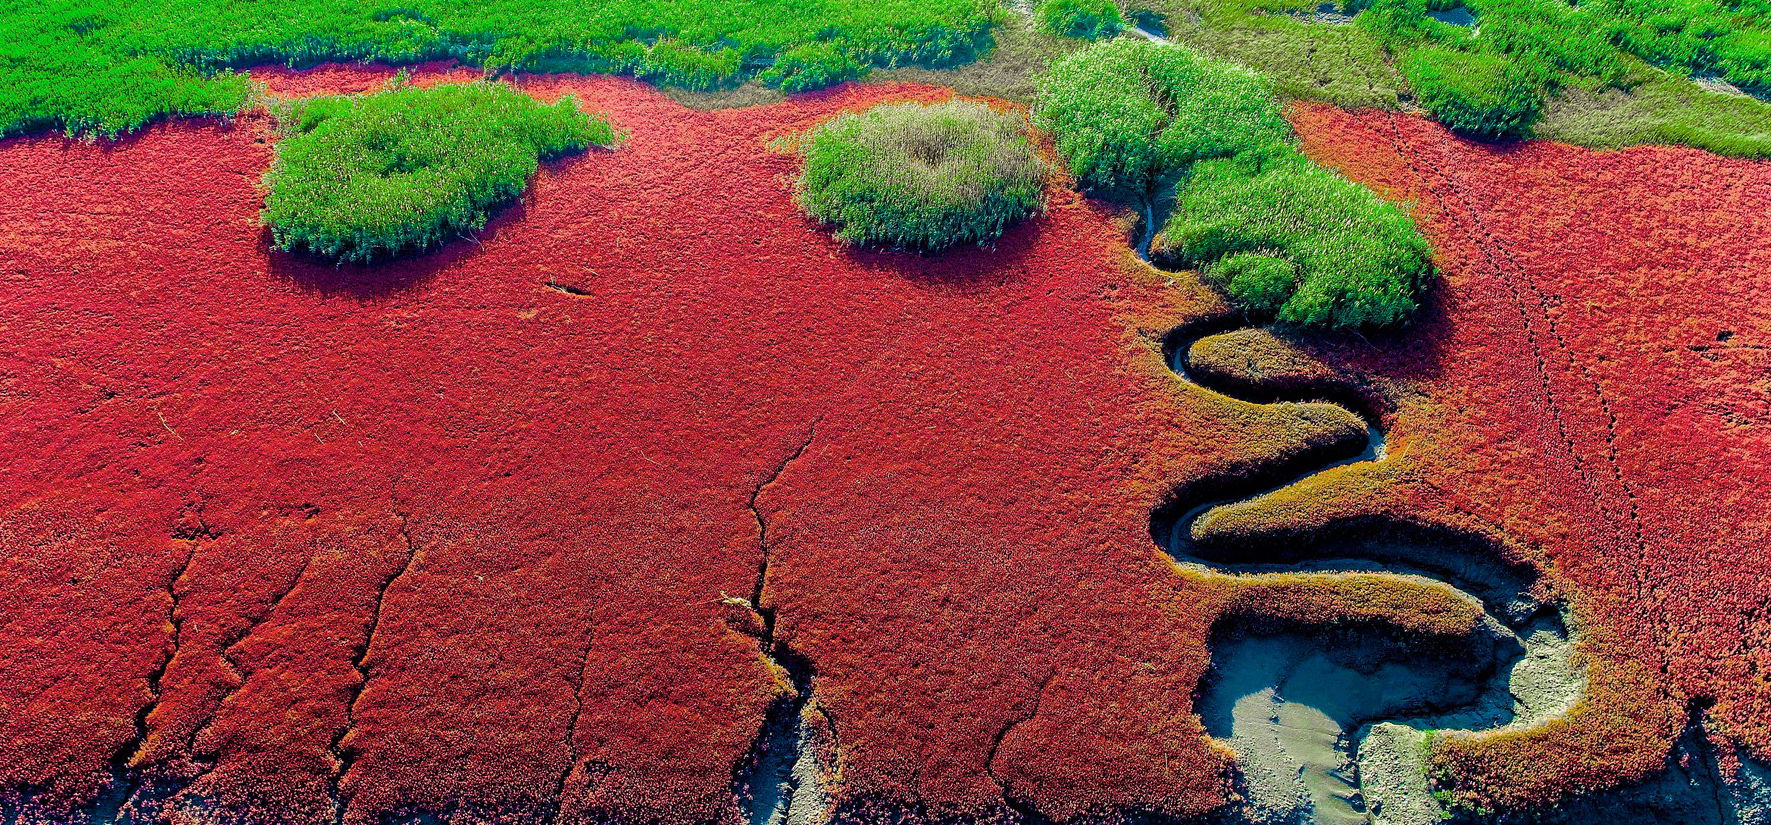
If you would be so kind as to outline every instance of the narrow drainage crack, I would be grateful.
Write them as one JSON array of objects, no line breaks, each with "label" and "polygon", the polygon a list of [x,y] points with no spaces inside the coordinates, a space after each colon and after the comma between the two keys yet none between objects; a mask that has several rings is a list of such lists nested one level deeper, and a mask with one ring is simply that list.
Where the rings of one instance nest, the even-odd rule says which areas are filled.
[{"label": "narrow drainage crack", "polygon": [[815,437],[821,417],[813,421],[804,440],[775,466],[770,474],[753,488],[746,504],[758,526],[759,565],[749,599],[724,599],[725,603],[747,609],[756,619],[753,626],[744,631],[756,638],[763,657],[787,674],[793,692],[776,700],[766,712],[764,722],[745,759],[741,760],[734,774],[734,788],[748,825],[781,825],[827,821],[830,805],[824,782],[835,741],[834,717],[814,699],[816,668],[810,660],[776,637],[776,609],[764,603],[772,552],[767,519],[759,503],[762,497],[809,448]]},{"label": "narrow drainage crack", "polygon": [[142,789],[146,774],[141,763],[149,734],[149,720],[164,696],[163,681],[166,673],[178,653],[182,640],[183,620],[180,615],[181,599],[179,587],[192,567],[200,544],[219,535],[202,519],[202,505],[200,501],[192,510],[197,526],[176,528],[171,536],[186,545],[184,558],[168,579],[165,588],[170,601],[165,617],[172,630],[170,642],[165,654],[147,676],[149,699],[133,716],[133,736],[114,752],[108,763],[109,782],[93,804],[93,821],[99,823],[118,823],[130,817],[126,811]]},{"label": "narrow drainage crack", "polygon": [[1016,718],[1000,729],[992,741],[986,756],[985,767],[986,774],[999,787],[1004,805],[1020,817],[1023,823],[1043,822],[1047,819],[1035,810],[1030,803],[1014,794],[1010,783],[998,775],[995,764],[1002,744],[1015,729],[1035,718],[1038,714],[1050,685],[1055,680],[1056,672],[1055,668],[1044,677],[1026,714]]},{"label": "narrow drainage crack", "polygon": [[753,611],[757,613],[763,624],[763,644],[773,644],[774,610],[763,605],[762,600],[767,579],[772,549],[768,536],[768,523],[759,506],[760,499],[766,490],[778,481],[792,463],[805,454],[815,437],[822,416],[813,421],[804,440],[774,468],[770,475],[753,487],[746,505],[758,525],[759,564],[749,602]]},{"label": "narrow drainage crack", "polygon": [[387,594],[391,588],[411,570],[419,554],[419,547],[411,532],[410,515],[403,509],[395,509],[395,515],[399,521],[399,532],[406,549],[405,557],[399,570],[381,581],[363,643],[352,656],[351,664],[359,679],[350,691],[346,706],[345,722],[328,746],[328,752],[339,766],[329,782],[334,805],[333,822],[343,824],[348,801],[341,788],[357,757],[356,751],[343,748],[343,741],[354,727],[357,706],[367,686],[369,675],[365,668],[365,663],[379,629]]},{"label": "narrow drainage crack", "polygon": [[572,689],[573,707],[562,737],[567,759],[555,785],[555,801],[554,822],[560,822],[564,817],[566,787],[572,772],[577,766],[578,754],[576,740],[576,728],[583,712],[583,689],[589,662],[589,658],[594,639],[594,625],[586,629],[586,637],[580,653],[578,673]]}]

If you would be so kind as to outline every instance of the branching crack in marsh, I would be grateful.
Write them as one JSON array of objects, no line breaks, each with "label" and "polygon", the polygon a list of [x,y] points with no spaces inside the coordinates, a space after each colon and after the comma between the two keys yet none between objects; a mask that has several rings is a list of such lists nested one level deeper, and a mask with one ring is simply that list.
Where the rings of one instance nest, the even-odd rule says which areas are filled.
[{"label": "branching crack in marsh", "polygon": [[399,522],[399,534],[404,546],[403,560],[399,568],[380,582],[363,641],[350,661],[358,678],[347,695],[345,722],[329,744],[328,751],[337,766],[330,783],[334,809],[334,823],[343,823],[349,800],[343,791],[343,784],[356,759],[356,750],[344,748],[344,741],[354,728],[357,708],[369,680],[366,662],[380,627],[387,596],[391,588],[411,571],[419,554],[419,546],[411,530],[410,516],[403,507],[394,512]]},{"label": "branching crack in marsh", "polygon": [[814,699],[815,667],[811,661],[776,636],[776,608],[765,601],[773,547],[761,499],[795,461],[807,452],[816,436],[819,419],[813,421],[804,439],[753,487],[746,505],[757,525],[759,564],[749,599],[726,599],[748,610],[756,620],[748,632],[755,637],[764,658],[786,675],[792,691],[772,703],[751,749],[734,774],[734,789],[749,825],[811,825],[828,821],[830,804],[825,786],[835,752],[835,724],[830,712]]}]

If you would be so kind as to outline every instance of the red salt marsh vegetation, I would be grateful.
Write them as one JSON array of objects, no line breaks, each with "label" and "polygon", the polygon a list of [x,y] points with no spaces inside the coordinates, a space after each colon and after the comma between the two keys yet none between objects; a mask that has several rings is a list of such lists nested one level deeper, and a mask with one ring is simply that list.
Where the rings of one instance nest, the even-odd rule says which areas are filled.
[{"label": "red salt marsh vegetation", "polygon": [[[1223,759],[1184,707],[1207,662],[1206,631],[1222,593],[1173,573],[1147,539],[1147,509],[1180,475],[1258,464],[1338,432],[1338,421],[1192,401],[1123,318],[1134,306],[1167,324],[1209,293],[1165,290],[1126,250],[1122,226],[1054,181],[1045,215],[1014,228],[994,246],[935,257],[848,251],[797,212],[790,197],[798,160],[770,146],[844,109],[951,94],[922,87],[855,88],[761,109],[697,114],[627,79],[529,80],[539,97],[572,93],[632,136],[627,145],[547,165],[523,201],[472,241],[373,269],[332,268],[269,250],[255,184],[271,157],[269,123],[159,126],[113,145],[26,138],[5,143],[6,394],[5,578],[4,660],[0,782],[23,822],[59,822],[84,805],[179,821],[364,822],[424,809],[465,821],[546,818],[687,822],[739,819],[733,787],[770,706],[793,688],[753,636],[767,634],[816,673],[812,697],[835,724],[841,805],[883,817],[892,809],[934,818],[1006,813],[1009,798],[1061,816],[1125,805],[1194,814],[1220,803]],[[369,90],[386,72],[264,73],[272,94]]]},{"label": "red salt marsh vegetation", "polygon": [[1490,146],[1464,141],[1416,118],[1300,105],[1292,118],[1311,157],[1416,207],[1445,274],[1445,287],[1418,328],[1405,338],[1368,345],[1274,340],[1260,333],[1217,344],[1217,365],[1232,379],[1258,368],[1262,381],[1359,385],[1390,431],[1389,459],[1317,477],[1264,501],[1215,513],[1205,531],[1246,541],[1300,536],[1378,516],[1449,525],[1497,537],[1549,570],[1573,602],[1589,667],[1587,697],[1564,718],[1535,731],[1439,740],[1433,754],[1459,799],[1481,805],[1537,804],[1660,769],[1673,739],[1692,721],[1717,743],[1738,743],[1762,758],[1771,750],[1771,684],[1763,674],[1771,575],[1762,561],[1771,507],[1757,492],[1771,451],[1771,315],[1760,298],[1771,256],[1763,241],[1771,227],[1771,167],[1676,148],[1594,152],[1548,143]]},{"label": "red salt marsh vegetation", "polygon": [[[1149,539],[1153,505],[1231,493],[1274,466],[1306,466],[1365,437],[1358,417],[1333,404],[1252,405],[1177,379],[1162,362],[1169,329],[1223,315],[1222,301],[1186,273],[1155,273],[1127,250],[1127,222],[1052,180],[1045,211],[989,247],[928,256],[848,250],[793,207],[798,160],[780,145],[842,110],[952,95],[926,86],[851,87],[762,108],[695,113],[630,80],[521,78],[524,89],[549,100],[571,93],[631,136],[625,145],[545,165],[523,200],[472,240],[373,269],[335,268],[273,251],[257,217],[274,134],[267,120],[161,126],[112,145],[26,138],[1,143],[0,407],[10,481],[0,493],[0,651],[0,800],[26,824],[121,813],[138,821],[370,822],[427,812],[466,822],[740,822],[760,732],[786,702],[817,712],[830,803],[858,821],[1206,815],[1228,798],[1230,760],[1188,706],[1210,664],[1211,631],[1226,614],[1302,624],[1378,624],[1427,638],[1468,635],[1482,614],[1445,587],[1341,574],[1232,578],[1174,568]],[[1418,327],[1372,343],[1279,342],[1253,352],[1266,383],[1288,369],[1376,411],[1389,437],[1385,455],[1201,520],[1201,535],[1269,536],[1372,515],[1481,535],[1547,573],[1539,588],[1572,600],[1590,670],[1588,698],[1565,718],[1531,731],[1438,740],[1448,788],[1471,804],[1527,804],[1637,776],[1661,764],[1693,707],[1713,703],[1706,731],[1755,747],[1767,746],[1762,573],[1751,560],[1771,518],[1751,493],[1765,450],[1766,318],[1748,286],[1764,266],[1766,167],[1683,151],[1478,147],[1411,118],[1306,108],[1292,112],[1311,157],[1417,206],[1446,277]],[[273,95],[367,91],[390,76],[368,68],[259,73]],[[417,83],[466,78],[433,66]]]}]

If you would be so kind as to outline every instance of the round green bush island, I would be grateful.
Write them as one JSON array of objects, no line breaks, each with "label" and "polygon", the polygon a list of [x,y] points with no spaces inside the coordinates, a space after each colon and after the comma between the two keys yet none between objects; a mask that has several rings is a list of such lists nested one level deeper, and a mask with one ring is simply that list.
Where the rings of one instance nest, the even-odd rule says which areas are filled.
[{"label": "round green bush island", "polygon": [[340,262],[363,262],[399,253],[427,249],[484,226],[493,209],[520,196],[540,160],[617,142],[619,136],[605,119],[582,112],[571,97],[547,106],[503,84],[483,82],[427,88],[405,87],[363,96],[318,99],[296,107],[288,124],[293,132],[278,144],[276,157],[264,180],[268,191],[263,216],[277,249],[302,251]]},{"label": "round green bush island", "polygon": [[1034,153],[1020,119],[977,103],[955,101],[931,105],[910,103],[880,105],[861,113],[842,114],[814,130],[807,142],[805,171],[798,186],[797,201],[809,215],[835,227],[836,235],[849,243],[935,251],[960,243],[982,243],[1000,236],[1009,225],[1041,209],[1044,166]]},{"label": "round green bush island", "polygon": [[1047,30],[1057,35],[1081,39],[1096,40],[1114,37],[1126,29],[1126,21],[1115,0],[1041,0],[1035,12],[1038,22]]}]

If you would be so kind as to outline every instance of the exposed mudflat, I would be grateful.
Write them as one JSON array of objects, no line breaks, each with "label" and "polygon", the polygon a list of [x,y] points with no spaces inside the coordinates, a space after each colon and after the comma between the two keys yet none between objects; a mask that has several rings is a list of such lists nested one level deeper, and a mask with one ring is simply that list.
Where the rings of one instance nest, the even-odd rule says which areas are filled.
[{"label": "exposed mudflat", "polygon": [[1209,732],[1235,749],[1249,799],[1248,819],[1258,822],[1292,822],[1302,818],[1327,825],[1361,825],[1369,821],[1367,801],[1362,797],[1354,732],[1367,720],[1400,714],[1424,713],[1473,702],[1481,680],[1471,680],[1463,668],[1445,662],[1411,661],[1401,650],[1379,650],[1387,645],[1343,638],[1330,645],[1302,635],[1227,638],[1214,646],[1214,672],[1197,706]]},{"label": "exposed mudflat", "polygon": [[1496,623],[1466,646],[1423,648],[1406,640],[1355,631],[1261,635],[1234,629],[1214,641],[1213,669],[1197,704],[1208,731],[1236,750],[1249,802],[1243,814],[1252,822],[1381,823],[1434,823],[1446,813],[1432,797],[1423,761],[1434,730],[1483,730],[1538,723],[1567,709],[1578,696],[1582,681],[1571,660],[1571,647],[1557,617],[1544,616],[1518,634]]}]

